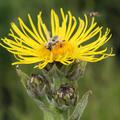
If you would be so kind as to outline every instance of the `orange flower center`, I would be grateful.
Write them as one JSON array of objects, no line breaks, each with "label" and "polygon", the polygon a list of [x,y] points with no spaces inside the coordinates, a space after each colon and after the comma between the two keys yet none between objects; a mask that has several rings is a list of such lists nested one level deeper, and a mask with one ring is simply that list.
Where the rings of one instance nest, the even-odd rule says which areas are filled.
[{"label": "orange flower center", "polygon": [[53,42],[49,41],[43,45],[42,45],[40,50],[39,48],[40,57],[41,55],[47,59],[51,60],[49,61],[54,61],[60,57],[63,56],[67,56],[65,55],[70,56],[73,54],[73,49],[74,51],[73,47],[69,41],[59,40],[55,42]]}]

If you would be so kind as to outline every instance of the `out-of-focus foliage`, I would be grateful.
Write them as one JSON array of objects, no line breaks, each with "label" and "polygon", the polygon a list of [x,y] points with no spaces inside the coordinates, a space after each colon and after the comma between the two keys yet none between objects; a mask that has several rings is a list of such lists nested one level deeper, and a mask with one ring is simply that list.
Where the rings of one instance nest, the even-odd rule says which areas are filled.
[{"label": "out-of-focus foliage", "polygon": [[[27,24],[27,15],[29,12],[35,21],[37,13],[42,10],[43,12],[44,21],[49,25],[49,19],[50,8],[54,8],[58,13],[61,6],[65,10],[69,10],[77,16],[81,16],[85,13],[89,14],[92,11],[100,13],[96,18],[99,24],[104,26],[108,26],[111,29],[113,36],[110,43],[109,41],[109,46],[113,46],[116,55],[114,58],[110,58],[104,61],[97,63],[88,63],[84,78],[81,78],[80,82],[80,86],[81,94],[90,89],[94,92],[90,99],[86,110],[82,118],[84,120],[119,120],[120,116],[119,112],[120,112],[120,73],[119,75],[120,69],[120,33],[119,35],[120,27],[120,0],[102,0],[98,1],[92,0],[73,0],[75,1],[61,0],[57,1],[53,0],[48,1],[46,0],[7,0],[0,0],[0,37],[2,38],[8,34],[10,27],[10,22],[15,21],[17,24],[17,17],[21,17]],[[39,109],[31,99],[25,92],[23,88],[15,71],[15,66],[11,66],[11,62],[15,60],[12,55],[8,53],[4,48],[0,48],[0,120],[42,120],[42,112],[39,111]],[[24,70],[30,74],[33,70],[31,65],[25,65],[21,66]]]}]

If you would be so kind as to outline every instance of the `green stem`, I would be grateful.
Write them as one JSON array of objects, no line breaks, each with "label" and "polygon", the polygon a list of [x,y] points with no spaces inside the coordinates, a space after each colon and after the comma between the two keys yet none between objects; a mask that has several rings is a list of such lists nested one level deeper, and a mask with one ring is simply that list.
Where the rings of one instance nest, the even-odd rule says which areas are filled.
[{"label": "green stem", "polygon": [[[67,117],[69,117],[67,116],[68,114],[67,114],[67,111],[61,111],[52,105],[52,104],[51,104],[48,106],[48,110],[45,110],[43,111],[43,115],[44,115],[44,120],[67,120]],[[50,110],[48,111],[48,110]]]},{"label": "green stem", "polygon": [[62,114],[55,111],[51,112],[47,111],[43,111],[44,115],[44,120],[66,120]]},{"label": "green stem", "polygon": [[47,111],[42,112],[44,113],[44,120],[54,120],[54,118],[53,114]]},{"label": "green stem", "polygon": [[43,114],[44,120],[67,120],[67,116],[68,118],[67,114],[68,116],[67,111],[63,111],[63,112],[58,109],[54,106],[55,105],[51,103],[46,100],[46,97],[44,97],[43,96],[42,101],[45,101],[43,102],[47,104],[45,105],[44,105],[38,100],[34,98],[35,104],[36,102],[39,107],[43,112]]}]

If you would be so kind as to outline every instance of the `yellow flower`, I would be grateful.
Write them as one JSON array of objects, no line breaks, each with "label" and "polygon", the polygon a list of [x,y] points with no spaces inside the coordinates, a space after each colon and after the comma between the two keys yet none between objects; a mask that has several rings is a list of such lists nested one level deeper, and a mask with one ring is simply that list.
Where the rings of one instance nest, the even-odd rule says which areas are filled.
[{"label": "yellow flower", "polygon": [[51,28],[50,33],[46,26],[44,22],[42,21],[41,12],[38,14],[37,19],[37,29],[35,26],[30,15],[28,13],[28,17],[31,27],[31,29],[27,27],[24,23],[21,18],[18,18],[20,27],[21,29],[18,28],[15,24],[16,23],[11,23],[11,27],[12,27],[10,34],[9,33],[10,38],[5,38],[3,39],[3,43],[0,43],[0,45],[7,49],[9,52],[13,53],[18,61],[13,63],[13,65],[18,64],[29,64],[36,63],[38,64],[34,67],[37,67],[41,69],[45,67],[48,63],[59,62],[65,65],[68,65],[72,63],[76,60],[91,62],[96,62],[106,58],[110,56],[113,56],[112,51],[112,49],[110,53],[106,53],[107,49],[107,46],[106,48],[101,50],[100,47],[102,46],[111,38],[110,31],[107,27],[105,33],[102,33],[102,27],[99,27],[95,21],[93,16],[90,23],[89,24],[88,18],[85,14],[84,17],[85,20],[83,20],[79,17],[77,18],[72,15],[70,11],[66,14],[63,11],[63,9],[61,9],[61,23],[58,16],[53,9],[52,11],[51,9]]}]

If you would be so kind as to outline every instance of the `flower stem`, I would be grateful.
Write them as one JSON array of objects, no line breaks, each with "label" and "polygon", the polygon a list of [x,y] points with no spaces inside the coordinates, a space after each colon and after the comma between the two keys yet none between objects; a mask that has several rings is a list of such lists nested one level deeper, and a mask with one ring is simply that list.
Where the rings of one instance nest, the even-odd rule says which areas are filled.
[{"label": "flower stem", "polygon": [[65,120],[65,119],[62,113],[60,113],[54,110],[53,112],[45,111],[43,111],[44,116],[44,120]]}]

